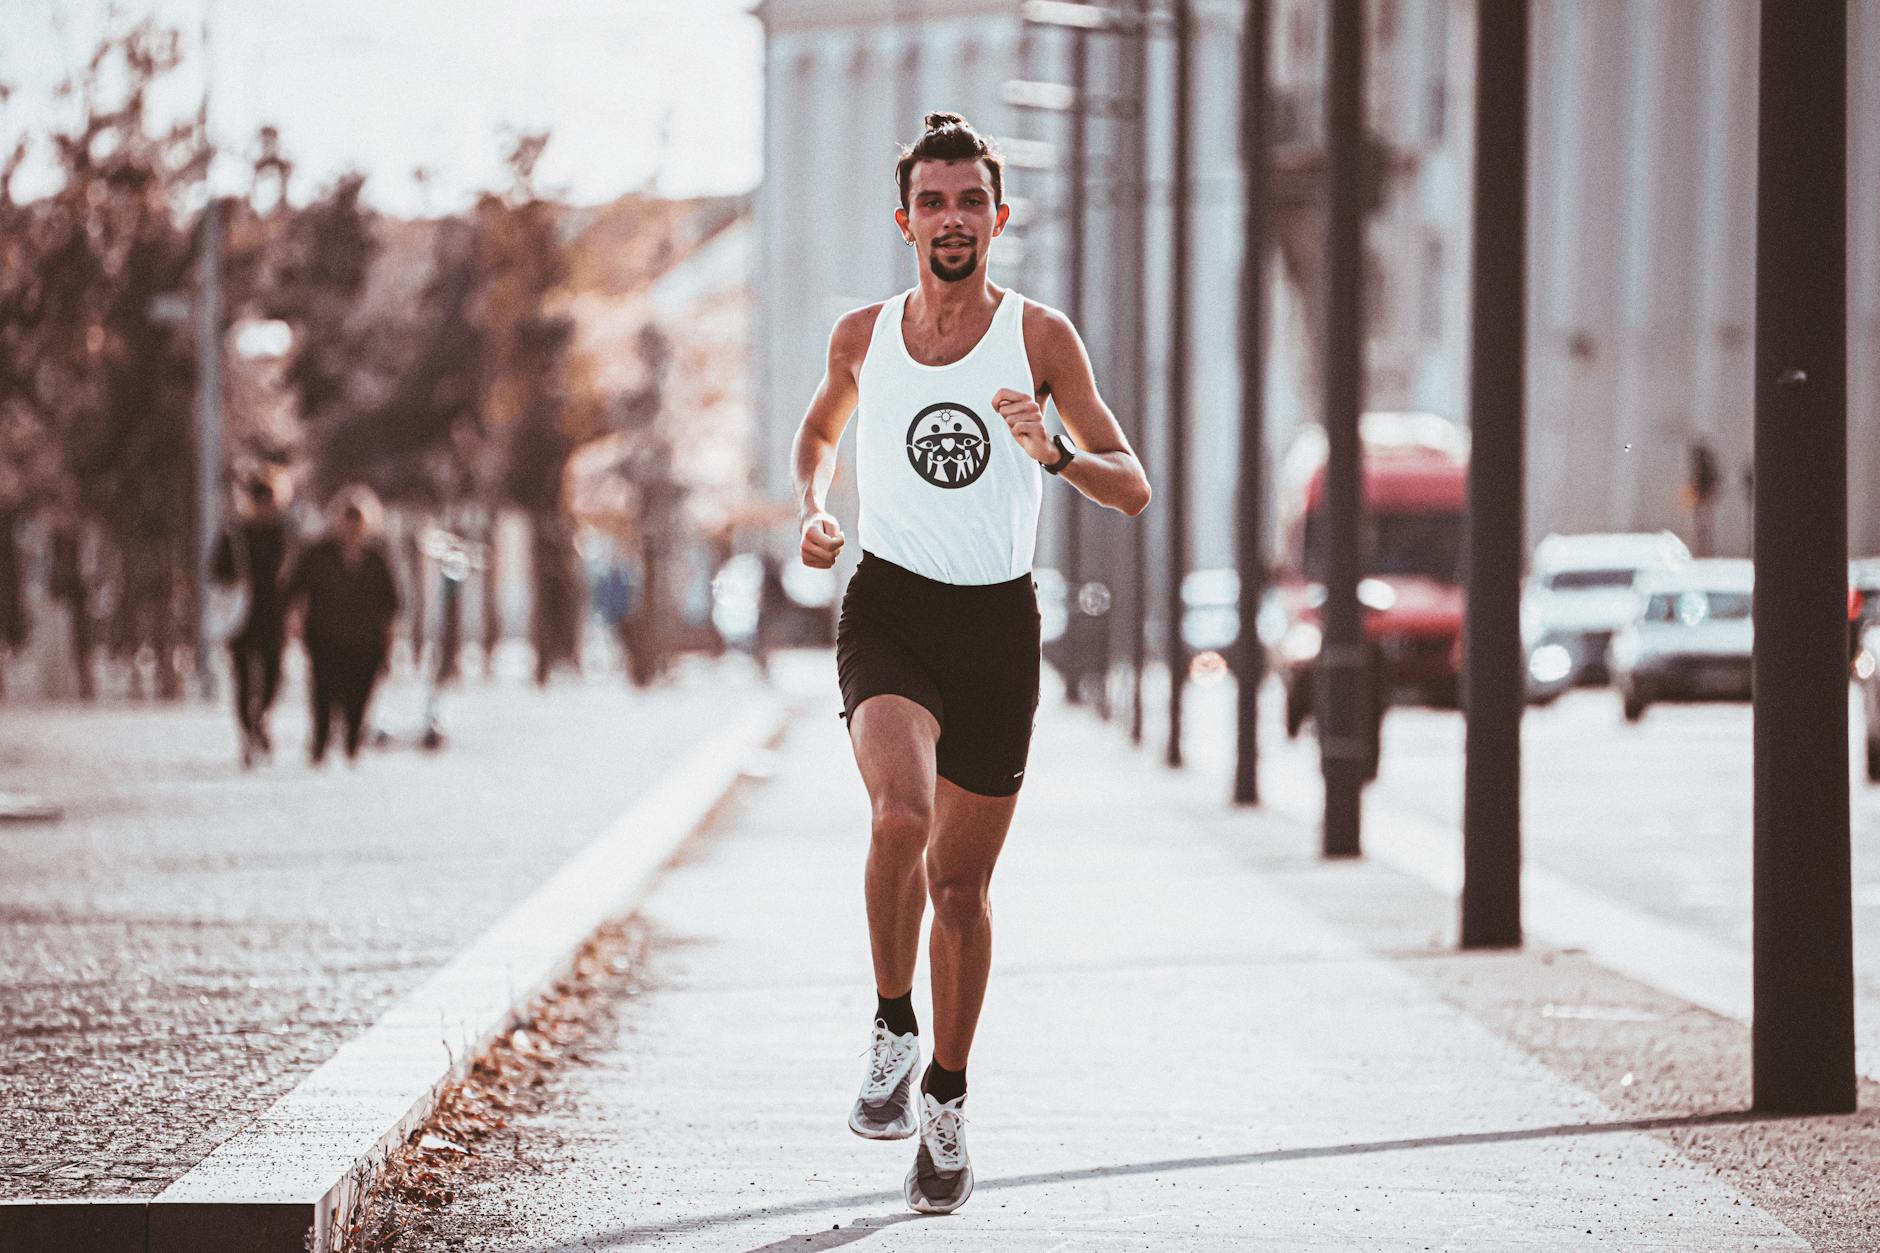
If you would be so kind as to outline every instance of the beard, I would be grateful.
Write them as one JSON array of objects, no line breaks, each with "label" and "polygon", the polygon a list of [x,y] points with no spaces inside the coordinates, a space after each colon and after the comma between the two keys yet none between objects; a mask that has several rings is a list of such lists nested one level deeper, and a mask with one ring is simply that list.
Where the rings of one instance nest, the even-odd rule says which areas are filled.
[{"label": "beard", "polygon": [[976,244],[969,248],[963,260],[957,265],[950,265],[942,261],[937,248],[929,252],[929,268],[931,273],[941,280],[949,283],[962,281],[968,278],[976,271],[978,260],[978,249]]}]

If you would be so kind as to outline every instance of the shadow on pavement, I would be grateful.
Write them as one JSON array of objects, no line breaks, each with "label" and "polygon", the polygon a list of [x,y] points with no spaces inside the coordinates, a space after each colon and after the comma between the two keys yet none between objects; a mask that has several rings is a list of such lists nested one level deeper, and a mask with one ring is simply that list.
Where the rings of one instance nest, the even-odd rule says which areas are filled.
[{"label": "shadow on pavement", "polygon": [[751,1249],[746,1253],[783,1253],[788,1250],[798,1253],[813,1253],[817,1251],[834,1249],[863,1240],[880,1230],[923,1217],[910,1211],[889,1215],[860,1219],[844,1228],[788,1236]]},{"label": "shadow on pavement", "polygon": [[[1561,1124],[1532,1128],[1166,1159],[977,1180],[977,1190],[983,1192],[1176,1171],[1279,1163],[1434,1148],[1439,1149],[1589,1135],[1644,1133],[1681,1128],[1783,1121],[1791,1116],[1742,1110],[1726,1110],[1699,1114],[1592,1123]],[[633,1226],[595,1235],[577,1244],[554,1245],[537,1253],[577,1253],[595,1248],[620,1247],[646,1237],[675,1234],[790,1215],[899,1203],[902,1199],[898,1189],[707,1214],[652,1226]],[[747,1253],[764,1253],[785,1249],[830,1249],[861,1240],[887,1225],[920,1217],[907,1213],[861,1220],[850,1228],[789,1237],[754,1248]]]}]

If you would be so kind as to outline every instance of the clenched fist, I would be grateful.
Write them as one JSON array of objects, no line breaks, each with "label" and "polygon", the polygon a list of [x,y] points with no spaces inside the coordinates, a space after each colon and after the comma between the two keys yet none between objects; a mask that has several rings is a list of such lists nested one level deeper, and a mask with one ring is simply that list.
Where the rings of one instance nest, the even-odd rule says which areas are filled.
[{"label": "clenched fist", "polygon": [[1049,464],[1058,460],[1060,454],[1044,426],[1042,410],[1033,396],[1009,388],[999,389],[993,398],[993,407],[1005,421],[1014,438],[1028,455],[1042,464]]},{"label": "clenched fist", "polygon": [[842,532],[835,518],[826,512],[817,512],[807,517],[803,522],[801,534],[800,555],[803,564],[812,568],[827,569],[832,567],[845,542]]}]

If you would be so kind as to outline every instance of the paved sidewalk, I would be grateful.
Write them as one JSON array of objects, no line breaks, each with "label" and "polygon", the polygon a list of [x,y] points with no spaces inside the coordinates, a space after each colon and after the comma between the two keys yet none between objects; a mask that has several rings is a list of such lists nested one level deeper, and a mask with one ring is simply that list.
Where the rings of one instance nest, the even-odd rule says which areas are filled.
[{"label": "paved sidewalk", "polygon": [[[609,1029],[553,1078],[551,1096],[457,1177],[457,1201],[399,1248],[556,1251],[647,1247],[671,1250],[962,1249],[1060,1253],[1076,1250],[1772,1249],[1876,1247],[1875,1116],[1770,1122],[1737,1117],[1748,1066],[1740,1027],[1602,971],[1570,951],[1462,957],[1441,946],[1453,906],[1387,867],[1320,862],[1307,829],[1225,808],[1190,776],[1170,774],[1083,714],[1047,705],[1025,796],[995,884],[996,966],[973,1059],[968,1137],[979,1181],[974,1198],[954,1217],[921,1221],[904,1211],[899,1187],[913,1147],[856,1140],[845,1128],[872,1002],[860,887],[867,809],[838,721],[816,715],[795,724],[770,781],[752,789],[650,899],[644,993],[623,1000]],[[915,1003],[928,1020],[924,962]]]},{"label": "paved sidewalk", "polygon": [[[471,681],[446,702],[447,748],[428,756],[403,743],[315,773],[303,761],[306,721],[300,692],[284,693],[275,727],[280,760],[248,774],[236,768],[230,715],[219,707],[9,708],[0,718],[0,780],[63,805],[63,821],[0,829],[0,1197],[151,1197],[178,1178],[459,951],[603,829],[674,762],[719,727],[725,701],[748,700],[760,687],[745,663],[683,668],[675,685],[638,694],[617,677],[561,682],[542,692],[518,683]],[[398,734],[418,729],[423,693],[410,683],[392,687],[377,705],[380,724]]]}]

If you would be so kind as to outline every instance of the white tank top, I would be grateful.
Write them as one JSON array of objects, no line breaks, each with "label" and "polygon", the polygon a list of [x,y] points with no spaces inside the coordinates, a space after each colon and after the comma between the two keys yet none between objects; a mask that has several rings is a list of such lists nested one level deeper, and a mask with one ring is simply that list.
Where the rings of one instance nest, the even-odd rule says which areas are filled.
[{"label": "white tank top", "polygon": [[1032,569],[1042,491],[1042,469],[1012,436],[991,401],[1002,387],[1032,395],[1033,378],[1023,336],[1023,297],[1008,288],[981,340],[959,361],[939,367],[918,363],[907,350],[901,326],[910,291],[887,301],[879,313],[859,376],[856,457],[860,511],[858,530],[862,549],[933,580],[959,585],[986,585],[1018,578]]}]

